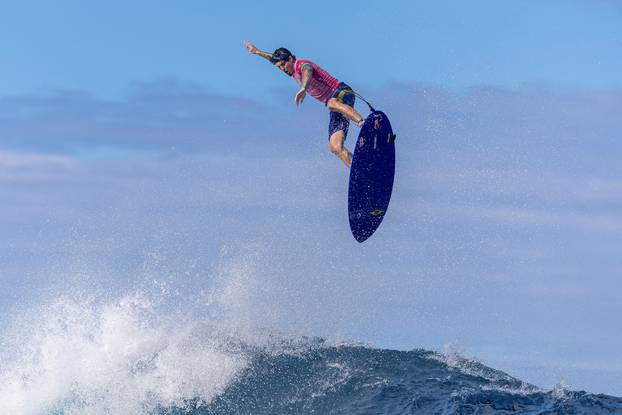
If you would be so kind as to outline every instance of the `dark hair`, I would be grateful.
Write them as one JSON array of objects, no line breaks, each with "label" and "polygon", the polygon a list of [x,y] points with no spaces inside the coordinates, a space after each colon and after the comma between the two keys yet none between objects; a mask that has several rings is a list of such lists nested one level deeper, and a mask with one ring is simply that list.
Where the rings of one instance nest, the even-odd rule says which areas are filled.
[{"label": "dark hair", "polygon": [[295,60],[295,56],[287,49],[283,47],[280,47],[274,51],[270,60],[271,63],[275,64],[281,61],[288,61],[290,57],[293,57]]}]

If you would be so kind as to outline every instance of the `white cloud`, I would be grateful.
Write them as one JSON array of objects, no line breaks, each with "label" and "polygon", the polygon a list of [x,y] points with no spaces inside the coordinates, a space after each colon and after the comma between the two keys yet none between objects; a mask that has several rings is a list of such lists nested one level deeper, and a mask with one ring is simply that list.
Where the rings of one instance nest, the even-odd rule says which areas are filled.
[{"label": "white cloud", "polygon": [[37,152],[20,152],[0,149],[0,169],[11,169],[56,166],[66,166],[71,164],[75,161],[70,157],[57,155],[53,155]]}]

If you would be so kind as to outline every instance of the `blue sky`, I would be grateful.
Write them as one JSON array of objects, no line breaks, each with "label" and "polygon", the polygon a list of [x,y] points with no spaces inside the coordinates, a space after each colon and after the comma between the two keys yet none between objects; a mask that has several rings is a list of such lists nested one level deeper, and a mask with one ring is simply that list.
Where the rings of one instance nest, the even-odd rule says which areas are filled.
[{"label": "blue sky", "polygon": [[3,55],[3,81],[0,91],[6,94],[21,94],[56,88],[80,89],[105,96],[117,96],[124,93],[130,82],[171,77],[201,84],[219,93],[237,93],[260,98],[272,88],[282,85],[282,75],[254,63],[239,50],[241,39],[249,38],[268,51],[285,44],[301,56],[312,57],[330,67],[335,74],[360,87],[384,85],[387,81],[422,82],[458,87],[486,84],[513,86],[528,83],[546,83],[592,87],[620,87],[621,62],[615,51],[622,46],[620,22],[622,11],[616,2],[594,1],[497,2],[492,1],[442,2],[432,5],[426,2],[395,1],[382,5],[368,5],[346,0],[340,13],[331,2],[314,2],[315,7],[326,12],[305,12],[289,2],[272,1],[262,5],[237,1],[223,2],[185,1],[175,6],[144,1],[98,4],[70,1],[60,2],[9,2],[2,7],[0,49]]},{"label": "blue sky", "polygon": [[[401,349],[454,347],[494,367],[547,388],[564,379],[571,387],[622,396],[622,335],[619,330],[622,215],[622,81],[622,6],[609,1],[435,2],[342,3],[340,12],[332,2],[314,2],[314,12],[288,2],[263,3],[190,1],[174,3],[135,2],[36,2],[7,3],[0,18],[2,78],[0,89],[0,225],[1,327],[12,327],[30,305],[73,292],[116,292],[122,297],[130,288],[158,280],[189,297],[215,283],[241,290],[228,305],[229,323],[321,336],[353,339]],[[299,109],[293,106],[294,82],[242,47],[244,38],[269,51],[283,45],[321,65],[350,84],[390,115],[398,136],[395,190],[390,213],[376,235],[361,246],[349,234],[345,207],[348,174],[326,147],[327,110],[309,98]]]}]

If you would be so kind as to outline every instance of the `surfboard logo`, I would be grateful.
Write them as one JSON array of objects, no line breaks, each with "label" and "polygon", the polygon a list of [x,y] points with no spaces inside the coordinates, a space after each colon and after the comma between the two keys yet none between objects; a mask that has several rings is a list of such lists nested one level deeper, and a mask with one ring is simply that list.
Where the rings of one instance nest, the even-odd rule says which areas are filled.
[{"label": "surfboard logo", "polygon": [[386,210],[380,209],[375,209],[369,212],[368,211],[369,215],[376,217],[384,215],[385,211]]}]

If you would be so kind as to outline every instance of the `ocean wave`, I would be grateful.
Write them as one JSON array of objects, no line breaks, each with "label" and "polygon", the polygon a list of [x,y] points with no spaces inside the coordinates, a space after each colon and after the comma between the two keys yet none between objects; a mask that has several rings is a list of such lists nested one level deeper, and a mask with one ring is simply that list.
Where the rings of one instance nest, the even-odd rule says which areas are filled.
[{"label": "ocean wave", "polygon": [[622,398],[573,391],[561,384],[552,390],[544,390],[451,350],[435,351],[419,349],[408,351],[382,349],[359,343],[304,336],[275,330],[269,302],[260,295],[265,292],[265,284],[255,280],[247,262],[233,260],[233,266],[225,267],[192,298],[157,280],[151,288],[126,289],[115,295],[91,289],[69,289],[46,295],[45,299],[4,320],[0,335],[0,414],[33,415],[133,415],[302,414],[552,414],[559,413],[622,414]]}]

